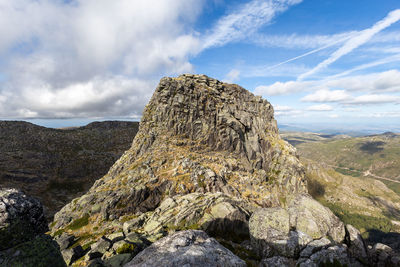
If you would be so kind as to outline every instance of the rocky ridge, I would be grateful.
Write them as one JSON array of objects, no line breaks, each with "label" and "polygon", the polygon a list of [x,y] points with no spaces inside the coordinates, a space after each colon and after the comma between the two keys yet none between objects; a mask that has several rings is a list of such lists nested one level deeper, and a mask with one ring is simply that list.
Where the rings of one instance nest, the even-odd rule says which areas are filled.
[{"label": "rocky ridge", "polygon": [[[116,266],[121,266],[132,259],[132,267],[145,252],[134,257],[152,242],[156,242],[152,249],[159,246],[158,240],[166,236],[179,238],[179,231],[194,229],[203,230],[250,264],[260,264],[266,266],[282,266],[278,264],[310,266],[337,261],[342,264],[362,264],[361,254],[368,253],[349,237],[349,231],[335,215],[308,195],[304,175],[304,169],[297,158],[295,149],[280,138],[270,103],[237,85],[223,83],[203,75],[182,75],[176,78],[163,78],[144,111],[139,130],[129,150],[125,152],[104,177],[98,180],[86,194],[72,201],[56,214],[50,226],[52,235],[63,245],[63,255],[68,255],[67,263],[77,266],[92,264],[107,266],[114,262]],[[161,244],[175,241],[167,238]],[[275,214],[272,219],[269,214]]]},{"label": "rocky ridge", "polygon": [[41,200],[45,208],[47,217],[51,218],[53,214],[70,201],[88,190],[95,180],[105,174],[112,165],[130,145],[138,129],[138,122],[121,122],[117,121],[95,122],[86,126],[68,129],[55,129],[47,128],[21,121],[0,121],[0,186],[16,188]]}]

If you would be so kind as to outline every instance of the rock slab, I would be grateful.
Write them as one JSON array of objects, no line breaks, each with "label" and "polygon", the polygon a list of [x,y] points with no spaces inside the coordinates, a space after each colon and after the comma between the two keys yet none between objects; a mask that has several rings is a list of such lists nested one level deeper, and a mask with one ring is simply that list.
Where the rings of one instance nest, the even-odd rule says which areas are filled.
[{"label": "rock slab", "polygon": [[210,238],[205,232],[197,230],[189,230],[185,231],[177,232],[176,233],[161,239],[151,245],[136,256],[132,261],[125,265],[125,267],[139,267],[162,266],[166,267],[181,266],[190,266],[194,267],[207,266],[243,267],[246,266],[245,262],[239,258],[230,251],[218,243],[214,238]]}]

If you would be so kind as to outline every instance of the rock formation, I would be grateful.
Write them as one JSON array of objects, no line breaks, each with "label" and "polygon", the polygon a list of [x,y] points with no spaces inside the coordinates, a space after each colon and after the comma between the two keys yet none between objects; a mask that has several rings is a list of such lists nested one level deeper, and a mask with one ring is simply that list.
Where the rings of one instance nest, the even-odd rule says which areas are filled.
[{"label": "rock formation", "polygon": [[[227,234],[237,242],[249,239],[248,220],[251,213],[261,207],[277,207],[288,201],[297,194],[306,192],[303,167],[299,162],[294,149],[279,137],[276,122],[273,117],[273,109],[269,102],[252,94],[238,85],[226,84],[202,75],[183,75],[176,78],[163,78],[144,111],[139,130],[130,149],[119,159],[105,176],[97,181],[85,195],[74,200],[57,213],[51,226],[53,235],[69,232],[77,238],[82,246],[95,242],[109,233],[122,232],[124,238],[131,232],[139,233],[142,239],[154,241],[176,230],[195,229],[203,229],[213,236],[227,237],[224,229],[241,229],[238,236]],[[114,255],[110,249],[101,254],[104,259]]]},{"label": "rock formation", "polygon": [[[210,239],[202,232],[186,230],[202,230],[249,264],[269,266],[287,265],[314,266],[337,263],[360,265],[358,258],[363,252],[357,250],[362,246],[352,230],[346,232],[344,225],[335,215],[308,195],[304,177],[304,169],[297,158],[295,149],[280,138],[270,103],[236,85],[223,83],[203,75],[182,75],[176,78],[163,78],[144,111],[139,130],[129,150],[125,152],[104,177],[98,180],[85,195],[75,199],[58,212],[50,226],[52,235],[57,239],[68,264],[100,266],[121,266],[132,259],[128,266],[147,266],[166,261],[166,266],[176,259],[180,264],[190,260],[184,254],[197,246],[205,254],[200,257],[203,266],[215,260],[214,253],[223,253],[226,262],[234,262],[231,266],[241,266],[242,262],[222,248],[214,239]],[[150,258],[154,253],[160,253],[159,257]],[[209,243],[214,245],[215,250],[210,250]]]},{"label": "rock formation", "polygon": [[95,122],[83,127],[64,129],[51,129],[20,121],[0,121],[0,186],[16,188],[28,194],[41,200],[46,210],[46,217],[50,218],[68,202],[87,191],[96,179],[104,175],[116,160],[129,148],[138,129],[138,122],[121,122],[117,121]]}]

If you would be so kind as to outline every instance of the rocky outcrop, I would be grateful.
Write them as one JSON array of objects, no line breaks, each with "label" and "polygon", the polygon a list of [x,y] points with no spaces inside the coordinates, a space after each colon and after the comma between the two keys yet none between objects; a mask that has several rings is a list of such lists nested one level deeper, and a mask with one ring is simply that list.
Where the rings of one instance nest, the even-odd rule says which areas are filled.
[{"label": "rocky outcrop", "polygon": [[329,209],[324,207],[309,196],[305,194],[300,194],[285,207],[269,208],[260,209],[253,213],[249,222],[250,233],[253,247],[260,257],[263,258],[262,263],[266,266],[277,266],[278,261],[287,266],[318,266],[325,264],[331,264],[338,263],[342,265],[353,266],[362,266],[362,263],[368,263],[364,242],[358,232],[350,224],[346,230],[344,225]]},{"label": "rocky outcrop", "polygon": [[37,200],[15,189],[0,189],[0,266],[66,266],[62,259],[58,245],[48,236],[43,233],[48,230],[41,203]]},{"label": "rocky outcrop", "polygon": [[319,240],[322,238],[328,238],[334,242],[341,243],[345,237],[345,229],[343,223],[329,210],[307,195],[299,195],[289,203],[287,207],[268,208],[260,209],[253,213],[249,222],[251,239],[253,244],[257,249],[260,256],[265,257],[271,257],[276,255],[290,257],[299,257],[300,252],[308,244],[314,240]]},{"label": "rocky outcrop", "polygon": [[199,266],[242,267],[246,266],[245,262],[239,258],[230,251],[218,243],[214,238],[210,238],[204,231],[188,230],[186,231],[182,231],[163,238],[154,243],[136,256],[132,261],[125,265],[127,267],[139,266],[143,267],[158,266],[172,267],[175,266]]},{"label": "rocky outcrop", "polygon": [[121,122],[117,121],[95,122],[83,127],[63,129],[51,129],[20,121],[0,121],[0,186],[16,188],[23,191],[32,196],[40,199],[46,210],[46,217],[50,218],[62,207],[74,198],[82,194],[88,190],[95,180],[104,175],[116,160],[130,147],[133,138],[138,130],[138,122]]},{"label": "rocky outcrop", "polygon": [[34,238],[36,235],[44,233],[48,229],[47,226],[43,211],[43,207],[39,201],[15,189],[0,189],[0,250],[4,250],[12,247]]},{"label": "rocky outcrop", "polygon": [[[277,207],[294,198],[296,194],[306,192],[303,167],[299,162],[294,148],[280,138],[270,103],[238,86],[221,82],[203,75],[182,75],[176,78],[163,78],[143,113],[140,128],[129,150],[125,152],[104,177],[98,180],[86,194],[74,200],[57,213],[51,226],[53,235],[69,232],[75,236],[82,247],[87,247],[109,233],[123,232],[125,237],[131,233],[136,233],[142,238],[152,242],[178,230],[201,229],[211,235],[238,244],[249,239],[248,220],[252,212],[261,207]],[[101,256],[103,262],[110,255],[108,250]],[[92,255],[93,250],[89,250],[86,255]]]}]

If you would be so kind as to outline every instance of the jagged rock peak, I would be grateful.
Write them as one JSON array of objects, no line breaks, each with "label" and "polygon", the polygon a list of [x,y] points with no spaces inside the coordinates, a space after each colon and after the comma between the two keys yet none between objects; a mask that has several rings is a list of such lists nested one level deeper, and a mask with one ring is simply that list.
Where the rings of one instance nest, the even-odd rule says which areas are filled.
[{"label": "jagged rock peak", "polygon": [[[51,226],[52,235],[57,235],[67,231],[78,239],[84,236],[91,236],[79,244],[86,247],[93,242],[97,242],[104,233],[123,232],[125,237],[134,232],[146,240],[153,242],[164,236],[177,230],[200,229],[215,237],[220,237],[240,241],[249,239],[248,222],[250,214],[260,207],[273,207],[285,205],[299,193],[307,192],[304,180],[304,169],[297,158],[295,149],[279,137],[272,106],[268,101],[254,95],[238,85],[223,83],[203,75],[182,75],[175,78],[163,78],[145,109],[138,132],[133,141],[131,148],[125,152],[104,177],[98,180],[86,194],[72,201],[57,213]],[[105,259],[113,256],[116,252],[109,248],[101,253]],[[92,248],[89,254],[99,252]]]},{"label": "jagged rock peak", "polygon": [[162,78],[149,104],[145,108],[140,126],[140,131],[134,143],[137,147],[136,155],[140,155],[146,151],[160,135],[173,136],[179,136],[183,139],[190,140],[195,147],[207,147],[217,151],[228,151],[240,155],[246,163],[249,170],[254,168],[268,170],[271,166],[268,157],[272,156],[270,151],[272,140],[278,138],[278,131],[276,122],[273,116],[273,108],[270,103],[259,96],[255,96],[245,89],[237,85],[224,83],[203,75],[195,75],[185,74],[175,78]]}]

